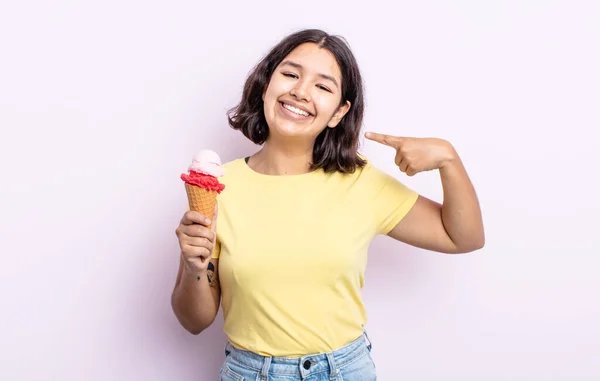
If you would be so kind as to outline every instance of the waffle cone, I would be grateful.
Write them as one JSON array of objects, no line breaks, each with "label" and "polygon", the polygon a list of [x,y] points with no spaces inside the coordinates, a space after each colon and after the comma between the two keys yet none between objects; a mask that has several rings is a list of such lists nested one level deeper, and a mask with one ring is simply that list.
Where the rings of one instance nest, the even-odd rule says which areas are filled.
[{"label": "waffle cone", "polygon": [[218,193],[217,191],[208,190],[195,185],[185,183],[186,192],[187,192],[189,206],[190,210],[199,212],[203,214],[206,218],[213,219],[216,202],[216,198]]}]

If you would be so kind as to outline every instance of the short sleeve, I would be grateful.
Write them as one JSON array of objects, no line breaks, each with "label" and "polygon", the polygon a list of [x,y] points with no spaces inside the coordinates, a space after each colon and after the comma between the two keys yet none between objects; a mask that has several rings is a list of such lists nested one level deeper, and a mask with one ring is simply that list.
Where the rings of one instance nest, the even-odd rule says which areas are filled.
[{"label": "short sleeve", "polygon": [[[211,257],[217,259],[220,257],[221,246],[221,242],[219,238],[218,232],[219,228],[218,222],[217,221],[216,229],[215,246],[214,244],[213,252]],[[217,196],[217,202],[219,202],[219,198]],[[221,206],[219,203],[219,207]],[[217,219],[219,218],[217,215]]]},{"label": "short sleeve", "polygon": [[220,255],[221,245],[220,240],[217,238],[213,249],[212,258],[218,259]]},{"label": "short sleeve", "polygon": [[365,168],[368,173],[370,200],[371,205],[374,215],[377,233],[386,235],[405,217],[414,205],[418,198],[418,193],[411,189],[395,178],[368,163]]}]

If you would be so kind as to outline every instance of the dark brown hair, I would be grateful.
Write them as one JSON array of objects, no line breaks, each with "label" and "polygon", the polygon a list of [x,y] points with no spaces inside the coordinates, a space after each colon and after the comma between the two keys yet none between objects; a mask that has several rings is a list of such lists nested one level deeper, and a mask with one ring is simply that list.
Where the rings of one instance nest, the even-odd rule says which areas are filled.
[{"label": "dark brown hair", "polygon": [[308,29],[291,34],[278,43],[254,68],[245,82],[241,102],[228,112],[228,119],[231,127],[242,132],[248,139],[257,144],[262,144],[267,140],[269,129],[264,115],[262,95],[269,83],[273,72],[286,56],[292,52],[296,47],[304,43],[310,42],[328,50],[333,54],[341,71],[342,81],[341,87],[342,93],[340,106],[344,105],[347,100],[351,103],[350,109],[335,128],[325,128],[323,132],[317,136],[314,144],[312,170],[321,168],[326,172],[338,171],[344,173],[353,173],[357,166],[361,168],[367,163],[358,154],[358,145],[364,110],[363,85],[357,62],[348,45],[342,37],[330,35],[319,29]]}]

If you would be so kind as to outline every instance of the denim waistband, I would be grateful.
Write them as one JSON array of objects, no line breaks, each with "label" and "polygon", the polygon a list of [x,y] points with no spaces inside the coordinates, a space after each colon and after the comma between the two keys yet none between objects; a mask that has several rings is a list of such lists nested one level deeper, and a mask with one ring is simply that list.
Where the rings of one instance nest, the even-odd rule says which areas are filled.
[{"label": "denim waistband", "polygon": [[227,343],[225,350],[226,355],[231,360],[236,362],[240,365],[260,373],[260,376],[266,379],[269,374],[274,374],[296,376],[304,378],[316,373],[327,372],[334,378],[337,373],[339,368],[355,361],[365,355],[370,351],[371,345],[366,332],[350,343],[334,351],[316,354],[309,354],[297,358],[264,356],[248,351],[235,348],[231,343]]}]

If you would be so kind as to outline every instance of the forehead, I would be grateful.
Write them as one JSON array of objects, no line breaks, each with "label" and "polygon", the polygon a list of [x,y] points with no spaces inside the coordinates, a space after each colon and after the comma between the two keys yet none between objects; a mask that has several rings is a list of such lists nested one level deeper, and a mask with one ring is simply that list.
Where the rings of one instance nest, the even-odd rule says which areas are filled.
[{"label": "forehead", "polygon": [[303,43],[295,48],[291,53],[286,56],[282,62],[286,60],[294,61],[302,66],[305,71],[307,71],[319,74],[319,73],[329,75],[335,77],[341,84],[341,71],[333,54],[327,49],[319,47],[316,43]]}]

